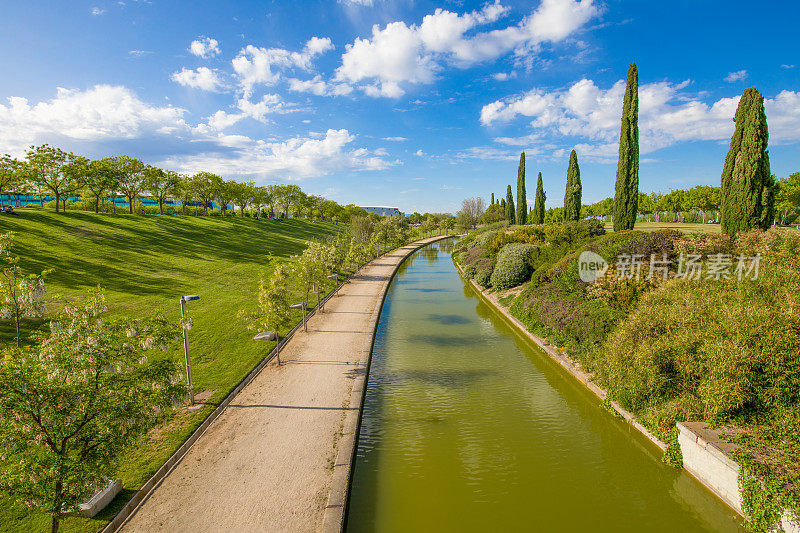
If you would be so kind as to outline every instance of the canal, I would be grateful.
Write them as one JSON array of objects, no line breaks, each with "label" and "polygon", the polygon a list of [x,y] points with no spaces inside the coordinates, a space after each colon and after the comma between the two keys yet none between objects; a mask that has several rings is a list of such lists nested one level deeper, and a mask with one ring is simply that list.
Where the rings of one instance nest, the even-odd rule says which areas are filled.
[{"label": "canal", "polygon": [[444,241],[419,250],[403,263],[389,289],[376,334],[355,463],[346,526],[348,532],[434,531],[438,532],[531,531],[740,531],[736,515],[687,473],[662,464],[661,451],[625,423],[606,412],[595,397],[491,309],[460,278],[448,253],[453,242]]}]

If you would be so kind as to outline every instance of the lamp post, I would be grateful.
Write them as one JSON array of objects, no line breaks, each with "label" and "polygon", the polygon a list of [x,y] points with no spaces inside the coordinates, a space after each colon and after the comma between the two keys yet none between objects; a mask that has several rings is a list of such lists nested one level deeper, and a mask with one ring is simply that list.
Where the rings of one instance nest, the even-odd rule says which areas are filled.
[{"label": "lamp post", "polygon": [[253,339],[260,341],[269,341],[276,340],[276,354],[277,360],[279,367],[281,364],[279,354],[280,348],[280,344],[279,337],[276,331],[268,331],[257,334]]},{"label": "lamp post", "polygon": [[[338,274],[331,274],[327,276],[327,279],[333,280],[338,282]],[[322,301],[321,311],[324,313],[324,311],[325,301]],[[338,288],[339,287],[337,287],[335,288],[334,289],[334,296]]]},{"label": "lamp post", "polygon": [[308,332],[307,331],[306,314],[306,303],[304,302],[299,302],[290,305],[290,308],[297,309],[302,309],[303,315],[303,325],[304,331]]},{"label": "lamp post", "polygon": [[[184,323],[183,333],[184,343],[185,361],[189,393],[189,404],[194,406],[194,401],[192,377],[191,363],[188,336],[188,329]],[[181,318],[185,317],[186,313],[186,302],[200,299],[199,295],[186,295],[180,297]]]}]

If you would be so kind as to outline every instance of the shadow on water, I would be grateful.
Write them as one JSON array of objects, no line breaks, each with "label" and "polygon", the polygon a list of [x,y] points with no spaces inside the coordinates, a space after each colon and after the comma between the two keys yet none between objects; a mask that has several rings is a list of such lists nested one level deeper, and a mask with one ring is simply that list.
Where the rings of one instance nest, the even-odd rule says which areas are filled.
[{"label": "shadow on water", "polygon": [[433,313],[426,316],[426,320],[439,323],[445,325],[456,325],[472,323],[473,321],[467,318],[460,315],[452,314],[435,314]]},{"label": "shadow on water", "polygon": [[458,388],[471,386],[479,380],[495,375],[497,371],[492,369],[480,370],[449,370],[406,370],[388,373],[385,382],[394,385],[402,384],[411,381],[417,381],[449,388]]}]

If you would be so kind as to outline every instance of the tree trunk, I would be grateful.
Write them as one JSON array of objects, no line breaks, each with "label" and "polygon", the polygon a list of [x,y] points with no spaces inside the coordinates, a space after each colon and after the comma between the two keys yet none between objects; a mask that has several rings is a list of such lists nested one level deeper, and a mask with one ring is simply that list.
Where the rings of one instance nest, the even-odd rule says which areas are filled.
[{"label": "tree trunk", "polygon": [[160,214],[163,215],[163,200],[159,198],[159,206]]},{"label": "tree trunk", "polygon": [[56,204],[55,202],[56,209],[56,213],[59,213],[60,195],[57,192],[56,194]]},{"label": "tree trunk", "polygon": [[129,207],[129,213],[132,214],[133,214],[133,201],[131,197],[129,196],[126,198],[128,199]]},{"label": "tree trunk", "polygon": [[58,533],[60,523],[61,511],[61,499],[63,487],[62,482],[58,480],[55,487],[56,493],[55,504],[52,516],[51,527],[51,533]]}]

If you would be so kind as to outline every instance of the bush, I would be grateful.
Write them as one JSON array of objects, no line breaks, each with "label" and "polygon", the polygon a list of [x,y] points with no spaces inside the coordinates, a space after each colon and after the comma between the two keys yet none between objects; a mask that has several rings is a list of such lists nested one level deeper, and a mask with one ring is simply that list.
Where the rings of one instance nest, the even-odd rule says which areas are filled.
[{"label": "bush", "polygon": [[479,285],[484,288],[488,288],[491,281],[492,271],[488,269],[481,269],[476,272],[475,278],[475,282]]},{"label": "bush", "polygon": [[514,287],[523,283],[529,279],[530,271],[529,259],[536,247],[529,244],[513,243],[504,247],[498,255],[497,262],[491,276],[491,283],[492,287],[502,290]]},{"label": "bush", "polygon": [[469,264],[471,265],[467,265],[464,269],[464,275],[469,279],[473,279],[476,275],[476,266],[473,264]]}]

